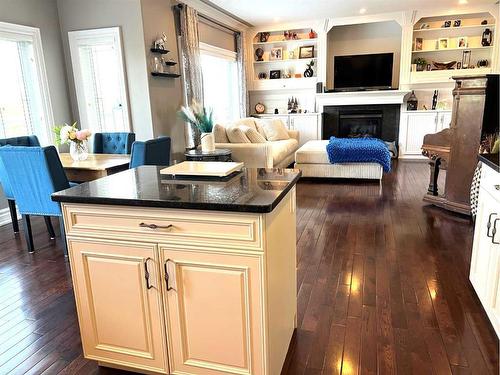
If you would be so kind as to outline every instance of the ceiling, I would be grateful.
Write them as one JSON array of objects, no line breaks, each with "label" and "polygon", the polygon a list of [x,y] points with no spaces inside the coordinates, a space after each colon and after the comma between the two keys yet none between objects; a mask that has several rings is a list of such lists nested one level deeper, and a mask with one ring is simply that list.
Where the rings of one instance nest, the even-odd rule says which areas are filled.
[{"label": "ceiling", "polygon": [[242,20],[253,25],[267,25],[275,23],[290,22],[338,17],[354,16],[359,15],[361,9],[365,9],[365,14],[373,14],[435,7],[438,3],[440,8],[449,8],[454,9],[458,12],[472,5],[495,4],[498,0],[468,0],[468,4],[459,6],[459,0],[270,0],[210,0],[211,3]]}]

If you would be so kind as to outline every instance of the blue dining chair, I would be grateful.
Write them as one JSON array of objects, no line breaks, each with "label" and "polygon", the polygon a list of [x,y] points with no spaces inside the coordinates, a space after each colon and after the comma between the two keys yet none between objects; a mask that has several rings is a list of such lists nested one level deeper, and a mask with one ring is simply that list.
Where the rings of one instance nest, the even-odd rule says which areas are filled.
[{"label": "blue dining chair", "polygon": [[[67,249],[61,209],[59,203],[51,201],[51,193],[66,189],[71,186],[67,178],[57,152],[55,146],[41,147],[7,146],[0,148],[0,158],[5,166],[9,182],[20,213],[21,213],[29,253],[35,252],[30,219],[31,215],[42,216],[50,221],[50,216],[58,216],[60,221],[65,255],[67,255]],[[51,237],[56,237],[52,229]]]},{"label": "blue dining chair", "polygon": [[104,154],[130,154],[132,145],[135,140],[135,133],[119,132],[109,132],[105,133],[95,133],[93,141],[93,153]]},{"label": "blue dining chair", "polygon": [[130,168],[135,168],[144,165],[155,165],[168,166],[170,163],[171,137],[164,136],[159,138],[146,141],[135,141],[132,146],[130,165]]},{"label": "blue dining chair", "polygon": [[[3,191],[8,203],[14,234],[19,232],[19,226],[17,217],[16,206],[14,197],[10,183],[7,176],[6,168],[0,158],[0,183],[2,186]],[[7,145],[14,146],[39,147],[40,145],[38,138],[34,135],[29,136],[24,136],[0,139],[0,147],[7,146]],[[46,221],[49,233],[53,233],[53,229],[50,220]]]}]

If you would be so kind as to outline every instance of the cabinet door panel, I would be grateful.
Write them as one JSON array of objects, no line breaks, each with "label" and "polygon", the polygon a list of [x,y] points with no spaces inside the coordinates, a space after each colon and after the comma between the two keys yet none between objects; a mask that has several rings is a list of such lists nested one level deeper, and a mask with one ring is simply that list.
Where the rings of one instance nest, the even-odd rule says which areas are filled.
[{"label": "cabinet door panel", "polygon": [[231,254],[205,253],[198,248],[196,252],[172,247],[161,247],[162,256],[167,263],[167,271],[170,279],[169,286],[175,289],[165,291],[168,316],[169,345],[171,354],[170,363],[172,373],[209,374],[218,374],[225,372],[232,374],[263,374],[263,324],[262,301],[260,282],[262,275],[262,257]]},{"label": "cabinet door panel", "polygon": [[439,113],[438,124],[438,129],[436,130],[440,131],[442,130],[450,127],[450,125],[452,117],[452,113],[451,111],[447,111],[445,112],[441,112]]},{"label": "cabinet door panel", "polygon": [[[136,244],[111,244],[99,241],[69,240],[71,260],[83,347],[86,357],[104,362],[161,372],[168,373],[164,328],[163,312],[156,246]],[[147,288],[145,262],[147,261],[150,289]]]},{"label": "cabinet door panel", "polygon": [[426,134],[433,133],[437,132],[437,117],[436,113],[418,113],[416,114],[408,114],[407,129],[406,133],[405,152],[407,154],[414,154],[421,155],[421,147],[423,143],[423,139]]},{"label": "cabinet door panel", "polygon": [[299,147],[306,143],[307,141],[311,140],[315,140],[319,139],[318,134],[318,120],[317,116],[313,115],[309,116],[301,115],[303,116],[291,116],[293,123],[293,130],[299,131]]}]

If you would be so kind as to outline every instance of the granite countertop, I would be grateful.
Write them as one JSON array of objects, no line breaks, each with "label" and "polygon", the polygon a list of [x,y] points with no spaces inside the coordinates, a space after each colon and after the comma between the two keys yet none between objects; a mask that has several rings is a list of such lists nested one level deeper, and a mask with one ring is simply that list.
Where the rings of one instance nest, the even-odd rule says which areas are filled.
[{"label": "granite countertop", "polygon": [[245,168],[239,173],[225,180],[188,180],[159,174],[160,170],[165,167],[149,166],[142,166],[70,188],[53,194],[51,199],[58,202],[134,206],[172,208],[243,212],[267,213],[272,211],[297,182],[301,175],[300,170],[288,169],[267,169]]},{"label": "granite countertop", "polygon": [[496,153],[498,154],[479,154],[479,160],[487,165],[496,171],[500,173],[500,154]]}]

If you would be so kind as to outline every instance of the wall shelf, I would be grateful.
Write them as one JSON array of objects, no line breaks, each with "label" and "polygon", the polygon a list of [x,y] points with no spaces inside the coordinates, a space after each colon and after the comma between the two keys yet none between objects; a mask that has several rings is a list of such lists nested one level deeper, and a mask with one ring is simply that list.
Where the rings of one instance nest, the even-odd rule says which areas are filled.
[{"label": "wall shelf", "polygon": [[154,53],[163,54],[167,54],[171,51],[162,49],[155,48],[151,48],[150,51]]},{"label": "wall shelf", "polygon": [[254,46],[267,45],[275,45],[280,44],[284,45],[293,44],[307,44],[311,43],[312,44],[316,44],[318,40],[318,38],[312,38],[308,39],[301,39],[279,40],[263,42],[254,42],[253,44]]},{"label": "wall shelf", "polygon": [[491,46],[487,46],[469,47],[451,48],[441,49],[437,49],[431,50],[433,49],[423,50],[413,50],[412,52],[413,54],[422,53],[430,53],[439,52],[467,50],[482,50],[480,49],[486,50],[494,47],[493,46],[492,44]]},{"label": "wall shelf", "polygon": [[457,27],[450,27],[446,28],[442,27],[437,28],[415,29],[414,28],[414,33],[419,33],[443,31],[464,30],[483,30],[487,28],[491,29],[495,29],[495,24],[489,24],[485,25],[468,25]]},{"label": "wall shelf", "polygon": [[274,64],[278,63],[295,62],[306,62],[312,60],[317,60],[317,57],[312,57],[314,58],[304,58],[290,59],[274,60],[258,61],[254,61],[254,64]]},{"label": "wall shelf", "polygon": [[173,73],[167,73],[155,72],[151,72],[151,75],[157,77],[174,78],[178,78],[182,75],[179,74]]}]

